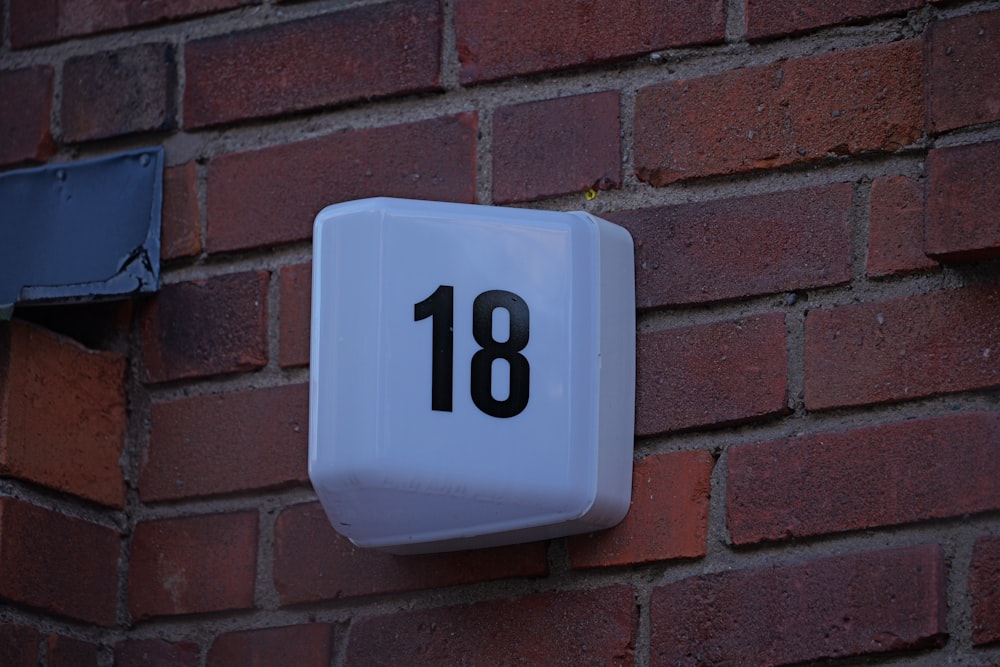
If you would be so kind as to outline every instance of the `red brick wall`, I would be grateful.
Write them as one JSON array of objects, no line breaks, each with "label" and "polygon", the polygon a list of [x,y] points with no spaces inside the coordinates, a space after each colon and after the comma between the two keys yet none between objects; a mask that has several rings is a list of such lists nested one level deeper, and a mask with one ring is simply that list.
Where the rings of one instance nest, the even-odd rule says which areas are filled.
[{"label": "red brick wall", "polygon": [[[17,313],[0,328],[0,665],[23,665],[671,665],[909,664],[1000,666],[1000,1],[641,0],[635,3],[540,0],[175,1],[0,0],[0,170],[153,145],[166,147],[162,291],[132,308],[62,307]],[[323,205],[375,195],[590,211],[628,227],[636,242],[638,369],[633,506],[623,524],[603,533],[487,550],[409,557],[358,550],[332,531],[309,485],[306,468],[311,222]]]}]

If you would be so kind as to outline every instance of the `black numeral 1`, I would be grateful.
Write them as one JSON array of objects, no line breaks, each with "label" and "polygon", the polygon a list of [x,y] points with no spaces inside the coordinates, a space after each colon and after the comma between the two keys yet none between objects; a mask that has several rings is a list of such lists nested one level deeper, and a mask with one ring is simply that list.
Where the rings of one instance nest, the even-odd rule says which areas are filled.
[{"label": "black numeral 1", "polygon": [[[524,410],[529,400],[530,378],[530,363],[520,352],[529,344],[529,309],[524,300],[516,294],[505,290],[491,290],[479,294],[473,302],[472,325],[473,336],[481,348],[472,356],[470,372],[470,389],[472,400],[479,410],[493,417],[506,418],[515,416]],[[436,411],[452,411],[453,381],[453,332],[454,286],[440,285],[429,297],[414,305],[414,321],[432,318],[432,355],[431,408]],[[498,359],[506,360],[509,368],[509,393],[506,399],[497,400],[492,393],[493,362]],[[493,314],[498,307],[506,310],[509,316],[509,335],[505,341],[495,340],[493,333]]]},{"label": "black numeral 1", "polygon": [[428,317],[432,317],[432,361],[431,404],[432,410],[452,412],[453,332],[453,286],[440,285],[428,298],[414,305],[414,320],[419,321]]}]

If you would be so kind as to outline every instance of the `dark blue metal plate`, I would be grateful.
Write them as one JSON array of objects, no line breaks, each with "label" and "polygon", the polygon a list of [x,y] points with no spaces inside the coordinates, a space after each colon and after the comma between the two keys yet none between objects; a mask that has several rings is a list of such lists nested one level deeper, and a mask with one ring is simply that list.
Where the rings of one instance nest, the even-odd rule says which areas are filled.
[{"label": "dark blue metal plate", "polygon": [[163,148],[153,147],[95,159],[0,174],[0,319],[9,319],[15,304],[64,303],[125,296],[158,290],[163,170]]}]

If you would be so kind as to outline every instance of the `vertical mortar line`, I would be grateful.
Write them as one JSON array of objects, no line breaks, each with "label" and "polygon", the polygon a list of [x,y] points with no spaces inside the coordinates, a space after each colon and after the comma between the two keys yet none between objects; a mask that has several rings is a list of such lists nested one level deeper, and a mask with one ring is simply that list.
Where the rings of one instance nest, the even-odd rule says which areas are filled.
[{"label": "vertical mortar line", "polygon": [[492,129],[493,109],[479,105],[478,111],[476,156],[477,164],[477,200],[479,204],[489,205],[493,203],[492,196],[492,148],[493,138]]},{"label": "vertical mortar line", "polygon": [[987,534],[981,529],[971,528],[967,530],[959,530],[951,543],[943,545],[946,564],[946,599],[947,603],[946,624],[950,644],[961,652],[972,651],[972,630],[973,624],[971,604],[971,594],[968,585],[974,546],[977,538]]},{"label": "vertical mortar line", "polygon": [[715,451],[711,452],[716,459],[710,477],[710,492],[707,522],[706,551],[703,561],[707,569],[714,570],[716,565],[715,561],[722,561],[727,560],[731,552],[732,541],[727,529],[726,518],[726,480],[728,469],[728,446],[720,445],[717,448],[718,456]]},{"label": "vertical mortar line", "polygon": [[629,83],[620,89],[620,121],[619,125],[620,133],[622,162],[620,166],[622,171],[622,190],[626,189],[637,184],[634,166],[634,146],[635,104],[637,93],[637,89],[634,84]]},{"label": "vertical mortar line", "polygon": [[258,539],[256,564],[255,605],[257,609],[265,609],[271,611],[278,610],[280,605],[273,579],[274,541],[274,527],[277,515],[280,510],[279,503],[272,497],[264,497],[258,508]]},{"label": "vertical mortar line", "polygon": [[199,216],[198,223],[199,245],[199,252],[196,259],[204,258],[207,254],[207,219],[208,211],[207,207],[208,174],[209,168],[207,164],[196,158],[195,160],[196,170],[196,197],[198,205],[198,212]]},{"label": "vertical mortar line", "polygon": [[870,211],[871,179],[867,176],[855,186],[850,216],[852,235],[851,243],[852,251],[851,259],[852,273],[852,282],[862,286],[867,284],[867,268]]},{"label": "vertical mortar line", "polygon": [[267,315],[268,357],[266,368],[270,370],[280,370],[279,361],[280,348],[279,343],[279,327],[280,297],[279,280],[280,268],[275,268],[269,271],[269,280],[267,294]]},{"label": "vertical mortar line", "polygon": [[175,73],[174,91],[175,99],[174,108],[176,116],[176,128],[175,132],[183,131],[184,93],[186,82],[185,53],[186,42],[179,32],[173,43],[174,47]]},{"label": "vertical mortar line", "polygon": [[572,569],[569,561],[568,546],[567,538],[557,538],[548,540],[546,553],[549,572],[548,574],[549,578],[561,576],[572,576]]},{"label": "vertical mortar line", "polygon": [[746,38],[745,0],[729,0],[726,4],[726,14],[725,41],[728,43],[743,42]]},{"label": "vertical mortar line", "polygon": [[2,26],[3,30],[0,36],[0,46],[5,50],[11,50],[10,31],[10,1],[4,0],[0,6],[0,20],[2,20]]},{"label": "vertical mortar line", "polygon": [[454,0],[442,0],[441,5],[442,16],[441,37],[441,44],[439,72],[441,86],[445,91],[456,90],[460,88],[459,79],[459,72],[460,68],[458,59],[454,17],[455,12]]},{"label": "vertical mortar line", "polygon": [[651,662],[651,610],[652,585],[648,580],[635,583],[635,597],[638,617],[638,621],[635,640],[634,667],[648,667]]},{"label": "vertical mortar line", "polygon": [[122,538],[119,550],[118,614],[117,619],[119,627],[128,629],[130,622],[128,604],[128,587],[132,544],[141,502],[138,491],[143,455],[149,446],[152,428],[150,395],[142,381],[141,342],[141,309],[134,309],[132,316],[132,323],[129,339],[128,375],[126,379],[126,406],[128,419],[121,463],[126,495],[122,516],[123,521]]},{"label": "vertical mortar line", "polygon": [[786,302],[790,307],[785,310],[786,342],[786,404],[794,416],[803,417],[806,411],[804,400],[805,366],[805,318],[808,311],[808,303],[794,293],[790,293],[786,298]]}]

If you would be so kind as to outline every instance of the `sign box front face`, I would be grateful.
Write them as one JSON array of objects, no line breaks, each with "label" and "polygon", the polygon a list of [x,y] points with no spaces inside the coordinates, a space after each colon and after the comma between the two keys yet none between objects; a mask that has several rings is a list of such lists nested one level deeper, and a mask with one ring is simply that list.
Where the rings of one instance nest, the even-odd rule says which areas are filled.
[{"label": "sign box front face", "polygon": [[379,198],[329,206],[317,216],[314,234],[309,453],[310,478],[334,527],[358,545],[412,553],[497,545],[589,531],[617,524],[629,508],[634,414],[635,335],[633,249],[626,230],[584,213],[563,213]]}]

